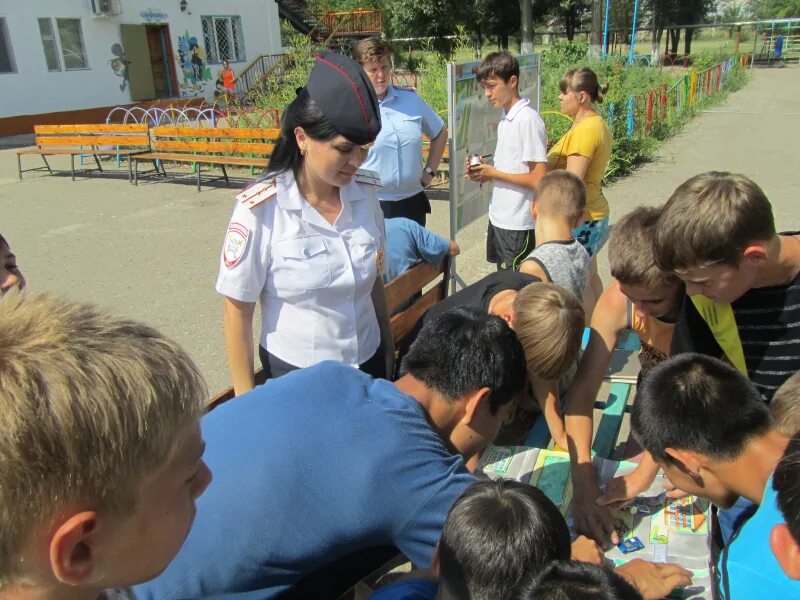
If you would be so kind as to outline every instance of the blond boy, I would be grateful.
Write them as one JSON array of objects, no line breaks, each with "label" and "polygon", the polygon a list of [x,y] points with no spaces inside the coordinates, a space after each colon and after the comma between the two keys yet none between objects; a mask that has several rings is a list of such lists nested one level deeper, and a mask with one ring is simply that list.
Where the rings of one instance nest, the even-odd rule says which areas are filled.
[{"label": "blond boy", "polygon": [[194,519],[194,501],[210,482],[210,474],[202,459],[203,445],[198,422],[207,390],[194,363],[176,344],[140,323],[108,317],[93,307],[41,295],[27,297],[11,291],[0,302],[0,492],[0,599],[86,599],[127,596],[120,589],[157,576],[178,551]]},{"label": "blond boy", "polygon": [[[589,460],[592,429],[592,411],[596,396],[609,367],[620,334],[631,329],[639,336],[641,343],[639,358],[641,364],[640,379],[653,366],[669,355],[674,323],[683,293],[683,285],[677,277],[662,271],[655,264],[652,248],[653,232],[660,214],[660,208],[640,207],[629,213],[614,225],[609,243],[609,261],[613,282],[600,296],[591,320],[590,338],[567,396],[566,404],[569,413],[567,426],[572,435],[579,464]],[[582,492],[576,495],[575,520],[577,528],[599,541],[617,539],[610,513],[605,505],[628,500],[649,487],[658,469],[650,456],[645,453],[639,466],[633,473],[609,482],[605,495],[598,500],[600,493],[593,470],[579,468],[573,471],[574,486]]]},{"label": "blond boy", "polygon": [[797,372],[786,380],[776,392],[769,406],[770,412],[774,422],[775,427],[779,432],[788,437],[794,436],[800,429],[800,372]]},{"label": "blond boy", "polygon": [[547,174],[540,180],[531,210],[535,225],[536,248],[522,261],[519,271],[539,277],[543,281],[552,282],[569,291],[582,300],[584,294],[591,257],[582,245],[572,237],[572,231],[583,222],[583,215],[586,203],[586,186],[579,176],[565,170],[556,170]]}]

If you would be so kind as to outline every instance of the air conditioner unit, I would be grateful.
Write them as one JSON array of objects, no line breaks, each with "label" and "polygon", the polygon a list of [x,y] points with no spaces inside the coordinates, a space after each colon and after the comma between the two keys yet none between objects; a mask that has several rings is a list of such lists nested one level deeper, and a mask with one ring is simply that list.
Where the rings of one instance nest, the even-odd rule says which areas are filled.
[{"label": "air conditioner unit", "polygon": [[92,13],[94,17],[104,17],[113,16],[121,14],[120,0],[90,0]]}]

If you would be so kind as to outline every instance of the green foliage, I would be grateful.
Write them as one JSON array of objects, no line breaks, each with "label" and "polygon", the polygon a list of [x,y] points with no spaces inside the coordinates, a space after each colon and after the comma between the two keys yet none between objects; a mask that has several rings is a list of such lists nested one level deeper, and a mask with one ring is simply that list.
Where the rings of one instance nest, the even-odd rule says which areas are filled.
[{"label": "green foliage", "polygon": [[800,17],[800,0],[750,0],[750,8],[758,19],[776,19]]}]

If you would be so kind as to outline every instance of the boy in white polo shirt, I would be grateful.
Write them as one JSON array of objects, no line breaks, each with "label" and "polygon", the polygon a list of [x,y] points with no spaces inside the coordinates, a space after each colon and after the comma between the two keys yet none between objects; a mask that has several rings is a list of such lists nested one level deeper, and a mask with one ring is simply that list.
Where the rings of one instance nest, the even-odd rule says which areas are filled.
[{"label": "boy in white polo shirt", "polygon": [[531,205],[538,182],[547,172],[547,151],[545,126],[538,112],[530,106],[529,99],[519,97],[519,65],[515,57],[506,52],[496,52],[488,55],[478,68],[477,76],[491,105],[504,108],[498,128],[497,144],[494,156],[494,165],[481,164],[467,167],[467,179],[478,182],[493,181],[493,186],[489,209],[489,222],[487,244],[487,261],[495,263],[499,269],[518,270],[520,263],[535,248],[534,223],[531,213]]}]

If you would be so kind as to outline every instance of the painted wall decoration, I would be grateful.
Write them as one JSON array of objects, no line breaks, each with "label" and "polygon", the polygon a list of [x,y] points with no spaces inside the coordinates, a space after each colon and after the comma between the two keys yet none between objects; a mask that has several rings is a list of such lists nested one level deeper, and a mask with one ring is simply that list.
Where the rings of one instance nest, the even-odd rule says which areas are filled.
[{"label": "painted wall decoration", "polygon": [[199,43],[197,37],[190,36],[188,30],[183,35],[178,37],[178,57],[183,76],[183,80],[180,86],[181,90],[181,96],[193,96],[204,95],[206,86],[213,80],[210,68],[207,66],[205,49]]},{"label": "painted wall decoration", "polygon": [[129,80],[128,75],[128,70],[129,62],[126,57],[124,49],[121,44],[116,43],[111,46],[110,50],[114,58],[108,61],[114,74],[122,79],[122,81],[119,85],[120,91],[124,92],[127,88]]}]

